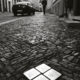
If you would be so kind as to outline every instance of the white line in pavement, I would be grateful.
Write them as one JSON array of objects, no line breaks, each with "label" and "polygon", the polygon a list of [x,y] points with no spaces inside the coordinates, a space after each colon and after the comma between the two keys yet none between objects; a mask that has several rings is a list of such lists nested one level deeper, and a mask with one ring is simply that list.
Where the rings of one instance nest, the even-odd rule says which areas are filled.
[{"label": "white line in pavement", "polygon": [[8,23],[13,22],[17,20],[22,19],[23,18],[17,18],[19,19],[15,19],[7,21],[0,23],[0,25],[3,25]]}]

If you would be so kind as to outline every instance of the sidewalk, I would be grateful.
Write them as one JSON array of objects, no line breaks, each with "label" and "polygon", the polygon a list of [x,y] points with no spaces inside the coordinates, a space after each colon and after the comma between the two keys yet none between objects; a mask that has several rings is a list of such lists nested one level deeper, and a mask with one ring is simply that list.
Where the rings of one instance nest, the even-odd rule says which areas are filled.
[{"label": "sidewalk", "polygon": [[80,29],[80,17],[79,16],[75,16],[68,19],[62,18],[59,19],[63,24],[65,26],[68,28],[76,29]]}]

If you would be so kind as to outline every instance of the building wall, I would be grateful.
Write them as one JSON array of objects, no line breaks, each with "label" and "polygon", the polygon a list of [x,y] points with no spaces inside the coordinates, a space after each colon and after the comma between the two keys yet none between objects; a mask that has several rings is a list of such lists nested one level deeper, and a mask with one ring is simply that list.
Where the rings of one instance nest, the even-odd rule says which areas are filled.
[{"label": "building wall", "polygon": [[33,2],[34,7],[39,8],[39,0],[32,0],[32,4]]},{"label": "building wall", "polygon": [[80,16],[80,0],[74,0],[73,12],[75,13],[72,13],[76,16]]},{"label": "building wall", "polygon": [[12,0],[7,0],[7,11],[10,12],[13,10],[11,9],[12,7]]},{"label": "building wall", "polygon": [[1,0],[0,1],[0,13],[1,11]]},{"label": "building wall", "polygon": [[50,9],[52,4],[53,4],[53,1],[55,0],[47,0],[47,9]]},{"label": "building wall", "polygon": [[0,12],[4,12],[7,11],[7,0],[0,0]]},{"label": "building wall", "polygon": [[12,6],[14,3],[15,5],[18,0],[0,0],[0,12],[6,12],[4,11],[11,12],[12,12]]},{"label": "building wall", "polygon": [[[28,1],[26,0],[0,0],[1,4],[0,5],[0,11],[3,12],[5,11],[12,12],[12,5],[15,4],[17,3],[15,2],[22,1]],[[41,8],[41,7],[40,4],[41,6],[40,1],[42,0],[27,0],[33,3],[36,8]],[[54,0],[47,0],[48,5],[47,3],[47,8],[48,10],[51,6]]]},{"label": "building wall", "polygon": [[4,6],[3,0],[1,0],[1,12],[4,12],[4,10],[3,7],[4,9],[3,4]]},{"label": "building wall", "polygon": [[7,2],[10,2],[10,10],[11,12],[12,2],[14,0],[0,0],[0,12],[4,12],[9,11],[9,3]]},{"label": "building wall", "polygon": [[50,14],[51,13],[61,16],[64,15],[65,11],[64,4],[64,0],[58,0],[51,6],[50,10]]},{"label": "building wall", "polygon": [[[67,9],[67,13],[69,17],[74,16],[80,16],[80,0],[67,0],[68,2],[64,2],[66,1],[64,0],[57,0],[56,2],[52,4],[51,8],[49,10],[50,13],[53,13],[57,15],[62,16],[63,15],[64,16],[66,12]],[[66,3],[67,3],[67,7],[66,4]]]}]

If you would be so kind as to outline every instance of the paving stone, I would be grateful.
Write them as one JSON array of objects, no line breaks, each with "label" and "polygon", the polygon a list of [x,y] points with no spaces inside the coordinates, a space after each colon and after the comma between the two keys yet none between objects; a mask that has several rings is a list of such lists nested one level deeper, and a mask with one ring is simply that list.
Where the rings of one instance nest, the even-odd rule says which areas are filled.
[{"label": "paving stone", "polygon": [[13,65],[15,64],[19,61],[14,61],[10,63]]},{"label": "paving stone", "polygon": [[1,61],[6,61],[6,59],[5,58],[1,58]]},{"label": "paving stone", "polygon": [[57,64],[58,60],[53,58],[51,60],[52,62],[56,62]]},{"label": "paving stone", "polygon": [[63,58],[62,61],[62,62],[66,64],[67,62],[67,64],[70,63],[68,60]]},{"label": "paving stone", "polygon": [[66,55],[62,57],[64,58],[64,59],[70,56],[71,55]]},{"label": "paving stone", "polygon": [[17,74],[16,77],[19,79],[21,76],[21,74]]},{"label": "paving stone", "polygon": [[12,75],[9,73],[7,73],[6,76],[9,77]]},{"label": "paving stone", "polygon": [[51,80],[54,80],[60,77],[61,75],[62,74],[58,72],[53,69],[50,70],[43,74]]},{"label": "paving stone", "polygon": [[58,45],[62,42],[59,40],[58,40],[54,43]]},{"label": "paving stone", "polygon": [[20,71],[26,67],[23,65],[21,67],[16,70],[19,71]]},{"label": "paving stone", "polygon": [[60,66],[60,64],[56,62],[52,61],[47,61],[50,63],[56,66]]},{"label": "paving stone", "polygon": [[43,54],[39,54],[34,56],[36,57],[34,58],[38,58],[43,56]]},{"label": "paving stone", "polygon": [[48,48],[45,46],[40,47],[44,50],[46,50]]},{"label": "paving stone", "polygon": [[47,66],[46,64],[42,64],[36,67],[36,69],[42,73],[43,73],[50,69],[52,67]]},{"label": "paving stone", "polygon": [[67,49],[67,47],[63,47],[62,51],[65,52]]},{"label": "paving stone", "polygon": [[68,50],[63,53],[67,54],[71,53],[71,50]]},{"label": "paving stone", "polygon": [[66,76],[61,77],[66,80],[75,80],[73,79],[72,79]]},{"label": "paving stone", "polygon": [[72,73],[72,71],[67,68],[63,67],[64,66],[59,66],[59,69],[61,69],[61,71],[66,71],[64,72]]},{"label": "paving stone", "polygon": [[52,64],[49,63],[49,64],[53,70],[54,68],[55,70],[60,72],[60,69],[56,66]]},{"label": "paving stone", "polygon": [[76,66],[78,67],[75,67],[76,71],[80,71],[80,67]]},{"label": "paving stone", "polygon": [[69,61],[73,60],[74,58],[74,56],[71,56],[67,58]]},{"label": "paving stone", "polygon": [[17,60],[20,62],[23,61],[23,60],[29,58],[26,56],[24,57],[23,57]]},{"label": "paving stone", "polygon": [[0,69],[3,68],[3,67],[0,63]]},{"label": "paving stone", "polygon": [[22,61],[21,64],[23,65],[27,64],[28,66],[30,61],[26,59]]},{"label": "paving stone", "polygon": [[49,80],[49,79],[42,75],[39,76],[32,80]]},{"label": "paving stone", "polygon": [[40,74],[41,73],[37,71],[37,70],[33,68],[23,73],[27,78],[31,80],[32,79]]},{"label": "paving stone", "polygon": [[67,77],[72,78],[74,76],[70,73],[68,73],[64,71],[62,71],[62,74],[66,75]]},{"label": "paving stone", "polygon": [[71,63],[67,65],[70,66],[68,67],[75,68],[76,64],[75,63]]},{"label": "paving stone", "polygon": [[9,63],[9,61],[4,61],[3,63],[7,66]]},{"label": "paving stone", "polygon": [[12,68],[17,69],[23,66],[21,63],[19,63],[12,66],[14,67]]},{"label": "paving stone", "polygon": [[38,64],[44,62],[46,60],[42,58],[42,59],[34,61],[34,63]]},{"label": "paving stone", "polygon": [[7,66],[6,69],[11,73],[13,73],[15,71],[11,66]]},{"label": "paving stone", "polygon": [[80,53],[75,53],[72,55],[76,56],[80,54]]},{"label": "paving stone", "polygon": [[13,59],[11,59],[11,62],[17,61],[23,57],[21,56],[19,56]]},{"label": "paving stone", "polygon": [[74,80],[80,80],[80,77],[74,77]]},{"label": "paving stone", "polygon": [[11,53],[7,53],[3,55],[5,56],[3,57],[8,58],[9,57]]},{"label": "paving stone", "polygon": [[72,46],[68,46],[66,47],[72,49]]},{"label": "paving stone", "polygon": [[68,68],[68,64],[63,62],[59,62],[59,64],[62,64],[60,65],[66,68]]},{"label": "paving stone", "polygon": [[58,49],[61,50],[62,50],[62,47],[61,46],[57,46]]}]

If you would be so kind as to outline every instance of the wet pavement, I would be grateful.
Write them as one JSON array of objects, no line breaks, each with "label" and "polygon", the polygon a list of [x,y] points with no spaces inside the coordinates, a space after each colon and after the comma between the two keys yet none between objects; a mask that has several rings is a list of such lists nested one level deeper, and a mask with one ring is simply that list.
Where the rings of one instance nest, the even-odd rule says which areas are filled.
[{"label": "wet pavement", "polygon": [[57,16],[56,16],[52,14],[48,14],[44,15],[41,13],[36,13],[35,16],[26,16],[23,18],[19,20],[5,24],[0,26],[0,80],[27,80],[27,78],[23,75],[24,71],[28,70],[41,64],[44,63],[48,65],[52,68],[61,73],[62,75],[58,80],[80,80],[80,45],[80,39],[79,34],[80,36],[80,31],[77,29],[68,29],[62,25],[62,23]]}]

